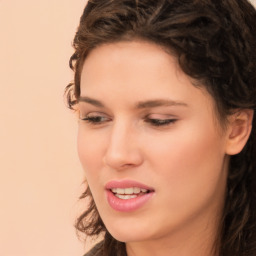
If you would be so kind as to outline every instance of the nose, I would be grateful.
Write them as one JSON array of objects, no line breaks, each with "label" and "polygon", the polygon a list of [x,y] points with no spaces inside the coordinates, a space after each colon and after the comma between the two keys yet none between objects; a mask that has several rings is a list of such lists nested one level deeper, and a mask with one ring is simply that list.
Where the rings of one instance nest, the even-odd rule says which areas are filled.
[{"label": "nose", "polygon": [[112,128],[109,136],[108,143],[103,161],[108,166],[113,169],[118,170],[124,170],[124,169],[136,167],[142,164],[143,160],[142,154],[139,141],[138,135],[135,130],[130,127],[123,122],[115,123]]}]

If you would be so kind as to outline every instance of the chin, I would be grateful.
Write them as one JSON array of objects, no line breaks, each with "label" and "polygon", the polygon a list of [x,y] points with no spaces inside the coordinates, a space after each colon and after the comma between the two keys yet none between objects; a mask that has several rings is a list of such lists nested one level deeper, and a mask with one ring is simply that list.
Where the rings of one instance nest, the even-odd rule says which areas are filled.
[{"label": "chin", "polygon": [[147,223],[140,222],[137,218],[136,220],[132,221],[117,221],[113,222],[109,225],[105,225],[108,231],[116,240],[127,243],[128,242],[136,242],[148,240],[153,237],[154,237],[154,233],[151,226]]},{"label": "chin", "polygon": [[147,235],[142,233],[143,234],[138,233],[136,234],[132,231],[128,230],[130,231],[125,232],[123,231],[117,232],[119,231],[110,232],[111,235],[117,240],[121,242],[127,243],[134,242],[138,242],[147,240],[150,238]]}]

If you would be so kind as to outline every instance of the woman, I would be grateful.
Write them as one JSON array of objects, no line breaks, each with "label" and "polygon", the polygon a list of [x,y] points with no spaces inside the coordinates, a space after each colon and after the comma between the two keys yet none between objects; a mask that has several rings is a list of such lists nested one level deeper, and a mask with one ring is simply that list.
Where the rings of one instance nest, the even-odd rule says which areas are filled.
[{"label": "woman", "polygon": [[196,255],[251,256],[256,255],[256,170],[255,155],[256,141],[254,112],[256,105],[256,10],[245,0],[227,0],[223,1],[207,0],[180,1],[164,0],[96,0],[88,2],[81,19],[74,41],[75,52],[70,60],[70,66],[75,72],[75,81],[66,88],[69,106],[79,112],[78,153],[89,185],[81,198],[87,197],[90,201],[89,206],[77,221],[76,228],[90,237],[104,234],[104,239],[87,255],[161,255]]}]

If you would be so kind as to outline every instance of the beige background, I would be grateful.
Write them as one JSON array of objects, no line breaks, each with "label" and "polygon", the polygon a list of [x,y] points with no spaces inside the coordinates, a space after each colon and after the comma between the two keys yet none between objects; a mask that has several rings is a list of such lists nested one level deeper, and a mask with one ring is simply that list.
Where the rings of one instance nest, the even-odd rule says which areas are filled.
[{"label": "beige background", "polygon": [[70,111],[65,108],[62,96],[65,85],[72,79],[72,73],[68,67],[68,59],[73,51],[71,44],[80,16],[86,0],[0,0],[0,146],[0,256],[81,256],[84,251],[84,246],[76,237],[73,223],[78,209],[77,200],[81,190],[81,183],[83,179],[83,173],[76,154],[76,118]]},{"label": "beige background", "polygon": [[65,85],[72,79],[72,74],[67,64],[72,51],[71,43],[86,0],[0,0],[0,164],[0,256],[70,256],[83,254],[83,244],[77,239],[73,225],[76,213],[78,195],[80,194],[80,185],[83,179],[83,173],[76,154],[76,118],[65,106],[62,98]]}]

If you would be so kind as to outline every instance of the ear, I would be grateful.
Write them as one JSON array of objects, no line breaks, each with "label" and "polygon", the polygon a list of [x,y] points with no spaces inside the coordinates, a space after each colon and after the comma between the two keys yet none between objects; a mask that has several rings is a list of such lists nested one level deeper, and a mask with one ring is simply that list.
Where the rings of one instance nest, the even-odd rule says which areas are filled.
[{"label": "ear", "polygon": [[244,109],[237,111],[231,115],[229,119],[227,139],[226,150],[226,154],[230,155],[234,155],[240,153],[244,147],[247,142],[251,132],[252,127],[252,123],[254,112],[252,109]]}]

